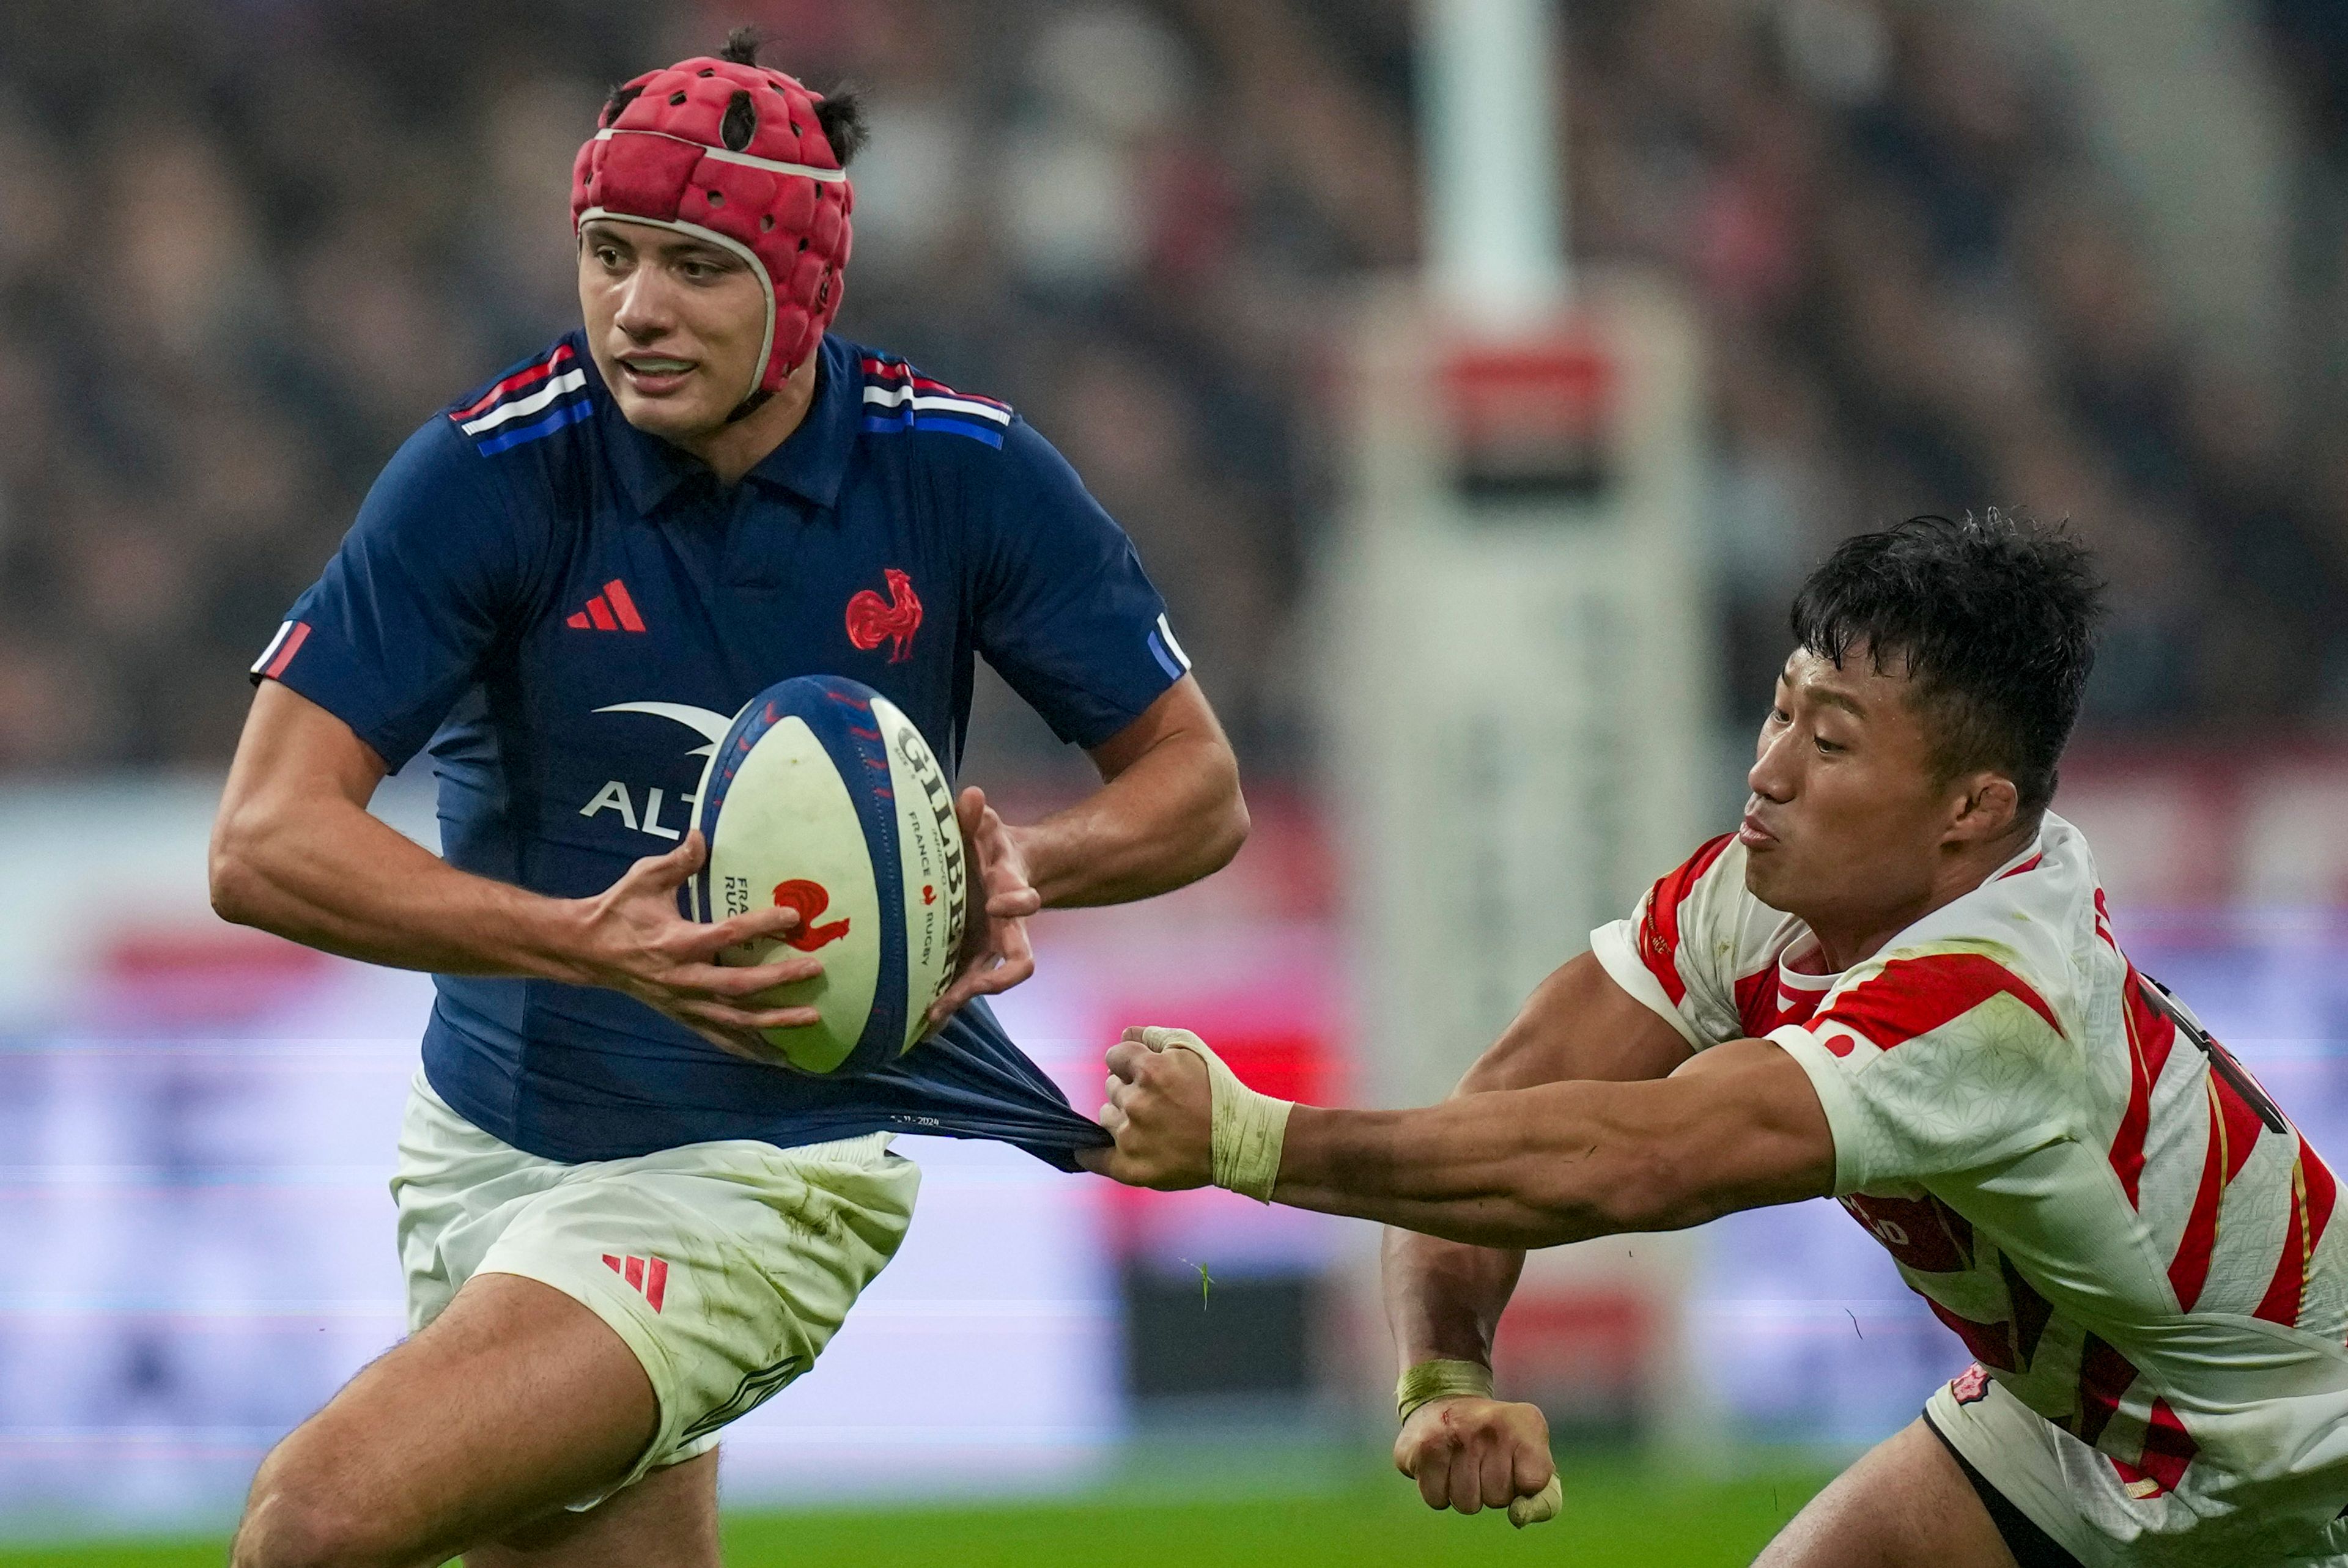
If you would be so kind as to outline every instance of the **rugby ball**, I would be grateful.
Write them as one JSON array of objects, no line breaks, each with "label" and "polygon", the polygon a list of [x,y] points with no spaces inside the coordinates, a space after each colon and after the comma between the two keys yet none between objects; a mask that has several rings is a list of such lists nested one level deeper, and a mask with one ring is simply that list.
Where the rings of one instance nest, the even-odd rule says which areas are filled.
[{"label": "rugby ball", "polygon": [[707,863],[687,886],[688,915],[710,922],[782,905],[798,911],[800,924],[780,941],[762,940],[724,951],[720,963],[747,966],[797,951],[821,958],[823,974],[761,994],[767,1006],[816,1006],[821,1020],[809,1026],[762,1031],[784,1064],[808,1074],[846,1076],[872,1071],[910,1050],[924,1033],[924,1015],[953,978],[964,920],[969,880],[947,775],[916,725],[885,697],[856,681],[811,675],[778,682],[744,706],[705,766],[693,816],[708,846]]}]

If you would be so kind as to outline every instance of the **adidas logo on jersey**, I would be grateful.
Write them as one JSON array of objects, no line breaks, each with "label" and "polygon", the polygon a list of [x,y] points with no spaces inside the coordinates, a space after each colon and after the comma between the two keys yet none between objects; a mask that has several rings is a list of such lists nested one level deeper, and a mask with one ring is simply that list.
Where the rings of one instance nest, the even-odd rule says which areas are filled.
[{"label": "adidas logo on jersey", "polygon": [[625,1257],[602,1254],[602,1262],[620,1275],[630,1287],[640,1291],[656,1314],[662,1309],[668,1270],[668,1263],[657,1257],[629,1255]]},{"label": "adidas logo on jersey", "polygon": [[623,581],[616,578],[605,583],[602,592],[591,598],[584,608],[566,618],[565,625],[573,629],[644,633],[647,629]]}]

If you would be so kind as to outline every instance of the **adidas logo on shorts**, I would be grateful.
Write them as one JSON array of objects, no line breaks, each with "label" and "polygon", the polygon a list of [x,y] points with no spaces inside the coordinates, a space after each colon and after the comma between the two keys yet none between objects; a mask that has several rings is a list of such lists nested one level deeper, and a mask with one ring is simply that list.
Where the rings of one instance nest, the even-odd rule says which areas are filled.
[{"label": "adidas logo on shorts", "polygon": [[662,1309],[668,1270],[667,1263],[661,1258],[629,1255],[623,1257],[602,1254],[602,1261],[613,1271],[621,1274],[628,1286],[643,1294],[656,1314]]}]

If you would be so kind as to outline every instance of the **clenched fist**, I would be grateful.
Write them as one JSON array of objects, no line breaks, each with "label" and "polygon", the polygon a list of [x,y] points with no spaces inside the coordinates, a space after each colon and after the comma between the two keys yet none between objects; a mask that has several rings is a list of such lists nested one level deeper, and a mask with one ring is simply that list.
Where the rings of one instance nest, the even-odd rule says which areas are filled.
[{"label": "clenched fist", "polygon": [[1412,1412],[1395,1441],[1394,1459],[1399,1471],[1415,1479],[1423,1500],[1433,1509],[1449,1508],[1471,1515],[1485,1508],[1500,1508],[1539,1495],[1556,1475],[1546,1419],[1537,1406],[1466,1396],[1430,1400]]},{"label": "clenched fist", "polygon": [[1107,1054],[1107,1101],[1098,1120],[1116,1140],[1113,1148],[1076,1150],[1077,1159],[1089,1169],[1130,1185],[1172,1190],[1201,1186],[1212,1180],[1212,1095],[1208,1067],[1203,1057],[1172,1043],[1177,1038],[1192,1040],[1197,1038],[1175,1030],[1135,1027]]}]

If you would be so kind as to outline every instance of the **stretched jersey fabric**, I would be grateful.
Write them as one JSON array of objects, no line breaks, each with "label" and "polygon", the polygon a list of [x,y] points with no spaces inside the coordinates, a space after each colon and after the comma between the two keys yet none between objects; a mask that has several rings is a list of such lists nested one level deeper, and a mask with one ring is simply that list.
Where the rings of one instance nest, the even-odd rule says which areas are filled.
[{"label": "stretched jersey fabric", "polygon": [[[850,676],[877,688],[913,719],[950,769],[959,765],[977,657],[984,657],[1065,740],[1090,747],[1116,734],[1184,673],[1187,664],[1129,542],[1046,441],[1000,402],[956,392],[893,358],[828,335],[819,351],[817,394],[802,425],[736,486],[625,421],[576,333],[429,420],[389,462],[337,554],[253,667],[337,714],[395,771],[427,743],[437,771],[444,854],[457,867],[558,897],[600,893],[639,857],[674,848],[689,821],[703,761],[741,705],[774,682],[810,672]],[[817,1080],[730,1057],[620,992],[536,980],[441,976],[422,1051],[430,1086],[468,1121],[525,1152],[564,1162],[633,1157],[692,1142],[745,1137],[793,1146],[886,1129],[1002,1139],[1067,1168],[1072,1147],[1107,1141],[1015,1047],[980,1002],[885,1072],[852,1081]]]},{"label": "stretched jersey fabric", "polygon": [[[1818,943],[1801,922],[1763,905],[1745,889],[1746,850],[1731,836],[1713,841],[1648,892],[1632,917],[1593,933],[1593,949],[1611,976],[1702,1049],[1734,1038],[1767,1037],[1808,1073],[1833,1133],[1839,1203],[1890,1251],[1900,1273],[1977,1361],[1946,1390],[1952,1401],[2012,1400],[2034,1413],[2074,1517],[2028,1490],[2012,1500],[2085,1560],[2207,1563],[2326,1561],[2348,1547],[2348,1238],[2333,1231],[2334,1175],[2296,1129],[2275,1132],[2203,1051],[2147,999],[2113,936],[2087,845],[2075,826],[2049,815],[2036,842],[1975,889],[1904,929],[1874,957],[1838,974],[1818,973]],[[1997,1454],[1966,1454],[1994,1478]],[[1964,1450],[1969,1427],[1947,1434]]]}]

